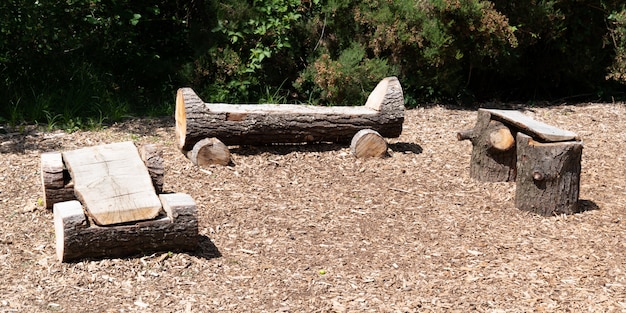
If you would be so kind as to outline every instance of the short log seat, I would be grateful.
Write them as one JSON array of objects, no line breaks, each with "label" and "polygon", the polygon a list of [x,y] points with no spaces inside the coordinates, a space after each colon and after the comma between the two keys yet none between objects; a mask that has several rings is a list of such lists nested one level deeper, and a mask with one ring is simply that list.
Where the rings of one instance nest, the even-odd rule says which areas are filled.
[{"label": "short log seat", "polygon": [[545,216],[576,213],[579,209],[578,201],[583,143],[578,135],[535,120],[517,111],[512,110],[478,109],[477,124],[473,129],[457,132],[457,140],[470,140],[473,146],[470,164],[470,177],[477,180],[493,182],[504,181],[516,181],[516,189],[515,204],[519,209],[536,213]]}]

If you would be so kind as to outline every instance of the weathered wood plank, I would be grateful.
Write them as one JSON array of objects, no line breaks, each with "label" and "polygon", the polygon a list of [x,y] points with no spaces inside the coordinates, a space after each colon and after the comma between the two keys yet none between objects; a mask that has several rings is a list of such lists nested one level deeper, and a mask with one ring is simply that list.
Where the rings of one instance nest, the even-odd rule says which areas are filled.
[{"label": "weathered wood plank", "polygon": [[543,140],[549,142],[554,142],[575,140],[579,140],[578,135],[570,131],[564,130],[558,128],[533,119],[516,110],[481,109],[478,111],[485,111],[498,118],[519,128],[533,137],[538,137],[537,139]]},{"label": "weathered wood plank", "polygon": [[157,216],[161,208],[161,204],[157,196],[148,171],[143,163],[135,146],[132,142],[123,142],[78,149],[62,153],[63,159],[74,181],[74,190],[77,197],[86,208],[87,212],[97,225],[108,225],[133,221],[152,219]]}]

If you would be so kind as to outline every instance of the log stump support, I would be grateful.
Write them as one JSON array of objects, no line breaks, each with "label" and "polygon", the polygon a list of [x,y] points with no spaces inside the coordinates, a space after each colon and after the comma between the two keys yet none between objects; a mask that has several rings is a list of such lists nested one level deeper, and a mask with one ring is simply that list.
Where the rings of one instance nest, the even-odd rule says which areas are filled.
[{"label": "log stump support", "polygon": [[515,201],[516,207],[522,210],[533,212],[545,216],[549,216],[557,214],[570,214],[578,212],[578,201],[580,181],[582,149],[583,145],[581,141],[560,142],[552,143],[542,143],[534,140],[528,135],[517,133],[517,144],[518,158],[517,162],[518,172]]},{"label": "log stump support", "polygon": [[41,160],[40,164],[41,178],[43,189],[43,205],[48,209],[52,209],[54,204],[60,202],[77,199],[74,194],[73,184],[69,172],[65,167],[60,152],[41,153]]},{"label": "log stump support", "polygon": [[160,194],[160,198],[165,214],[153,220],[139,222],[127,225],[107,226],[99,226],[90,222],[86,216],[81,203],[75,200],[54,204],[54,221],[56,237],[56,251],[58,259],[62,262],[68,262],[86,258],[121,257],[141,253],[147,253],[157,251],[191,251],[195,249],[198,243],[198,228],[196,215],[197,208],[192,198],[186,194]]},{"label": "log stump support", "polygon": [[501,122],[493,119],[491,114],[487,111],[479,110],[475,127],[470,130],[461,131],[457,133],[457,140],[470,140],[473,146],[470,167],[470,177],[479,181],[496,182],[502,182],[515,181],[516,173],[516,156],[514,136],[516,130],[508,127]]},{"label": "log stump support", "polygon": [[365,129],[358,132],[353,138],[351,142],[350,148],[353,155],[358,158],[366,158],[373,157],[382,158],[388,156],[387,149],[388,151],[388,146],[386,140],[377,132],[373,130],[369,129]]},{"label": "log stump support", "polygon": [[578,212],[578,201],[582,151],[583,145],[579,137],[574,133],[536,121],[518,111],[478,109],[476,126],[472,129],[457,132],[457,140],[470,140],[473,146],[470,164],[470,177],[479,181],[496,182],[516,181],[515,205],[518,209],[532,212],[545,216],[560,214],[570,214]]},{"label": "log stump support", "polygon": [[206,138],[201,140],[196,143],[191,151],[187,151],[186,157],[194,164],[201,167],[205,167],[211,165],[220,165],[227,166],[231,161],[230,151],[227,146],[217,138],[211,137],[213,138]]}]

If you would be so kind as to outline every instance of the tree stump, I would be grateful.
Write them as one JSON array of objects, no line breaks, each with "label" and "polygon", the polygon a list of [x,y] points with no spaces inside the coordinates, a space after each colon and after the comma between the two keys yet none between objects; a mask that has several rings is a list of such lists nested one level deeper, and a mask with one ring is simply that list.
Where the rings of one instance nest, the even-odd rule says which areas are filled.
[{"label": "tree stump", "polygon": [[576,141],[541,143],[522,133],[517,133],[517,165],[518,173],[516,187],[515,205],[519,209],[532,212],[545,216],[561,214],[570,214],[578,212],[578,201],[580,181],[582,149],[583,145],[582,141]]},{"label": "tree stump", "polygon": [[502,182],[515,181],[516,175],[516,152],[514,148],[515,144],[513,135],[516,130],[512,130],[501,122],[493,119],[491,114],[487,111],[479,109],[476,123],[474,128],[470,130],[461,131],[457,133],[457,140],[470,140],[473,146],[470,164],[470,177],[479,181],[494,182]]},{"label": "tree stump", "polygon": [[387,156],[387,150],[388,148],[387,143],[383,137],[377,132],[373,130],[369,129],[365,129],[358,132],[353,138],[350,146],[352,154],[358,158],[362,158],[375,157],[381,158]]},{"label": "tree stump", "polygon": [[331,107],[279,104],[261,104],[243,105],[212,103],[204,103],[191,88],[180,88],[177,93],[175,114],[176,126],[175,132],[178,148],[186,155],[198,141],[208,138],[217,138],[227,145],[257,145],[277,143],[334,142],[349,142],[353,135],[362,129],[372,129],[387,137],[397,137],[401,134],[404,117],[404,100],[401,85],[396,77],[389,77],[382,80],[372,92],[364,106],[346,107]]}]

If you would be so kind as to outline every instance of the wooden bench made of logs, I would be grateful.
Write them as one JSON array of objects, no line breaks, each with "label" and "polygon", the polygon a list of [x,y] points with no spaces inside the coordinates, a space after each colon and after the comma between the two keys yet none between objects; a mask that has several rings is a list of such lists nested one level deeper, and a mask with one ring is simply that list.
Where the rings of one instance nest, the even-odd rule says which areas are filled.
[{"label": "wooden bench made of logs", "polygon": [[546,216],[563,213],[568,214],[578,212],[578,202],[583,144],[579,136],[572,132],[560,129],[533,119],[516,110],[479,109],[476,124],[473,129],[457,132],[457,140],[470,140],[473,146],[470,164],[470,177],[476,180],[494,182],[516,181],[516,191],[515,204],[519,209],[533,212]]},{"label": "wooden bench made of logs", "polygon": [[160,150],[154,145],[144,145],[138,149],[132,142],[123,142],[84,148],[63,152],[45,153],[41,155],[41,173],[45,207],[53,209],[55,228],[57,257],[63,262],[84,258],[116,257],[159,250],[195,250],[198,241],[197,210],[194,200],[187,194],[160,194],[163,183],[163,161]]},{"label": "wooden bench made of logs", "polygon": [[[389,77],[382,80],[370,94],[365,106],[339,107],[330,107],[303,105],[275,104],[248,104],[241,105],[217,103],[204,103],[191,88],[182,88],[177,91],[175,117],[176,123],[175,134],[178,148],[196,164],[204,162],[213,163],[229,163],[224,158],[231,158],[226,145],[259,145],[279,143],[333,142],[338,143],[351,142],[355,144],[363,144],[366,148],[352,148],[353,153],[366,151],[369,146],[376,151],[363,153],[367,156],[380,154],[380,140],[371,146],[373,136],[393,138],[400,136],[404,119],[404,101],[402,89],[397,77]],[[369,129],[368,133],[361,133],[360,138],[353,137],[360,131]],[[361,140],[362,136],[369,137],[371,140]],[[386,142],[383,140],[386,154]],[[208,149],[202,154],[201,149]]]}]

